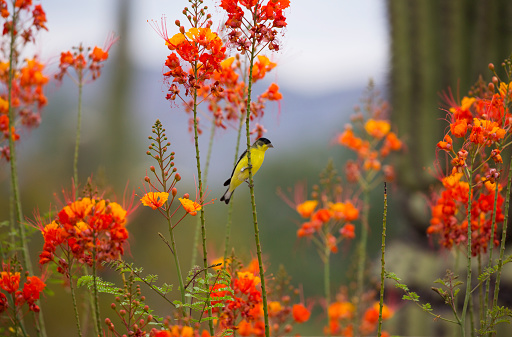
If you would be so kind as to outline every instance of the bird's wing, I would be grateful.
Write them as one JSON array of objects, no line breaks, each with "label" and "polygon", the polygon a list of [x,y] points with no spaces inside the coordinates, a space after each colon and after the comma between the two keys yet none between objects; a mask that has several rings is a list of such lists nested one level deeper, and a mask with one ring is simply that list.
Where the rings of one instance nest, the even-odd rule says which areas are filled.
[{"label": "bird's wing", "polygon": [[[229,179],[225,181],[224,186],[225,186],[229,185],[236,169],[239,163],[246,154],[247,152],[247,150],[245,150],[241,155],[238,160],[236,164],[235,164],[231,175]],[[242,168],[241,171],[245,170],[247,168]]]}]

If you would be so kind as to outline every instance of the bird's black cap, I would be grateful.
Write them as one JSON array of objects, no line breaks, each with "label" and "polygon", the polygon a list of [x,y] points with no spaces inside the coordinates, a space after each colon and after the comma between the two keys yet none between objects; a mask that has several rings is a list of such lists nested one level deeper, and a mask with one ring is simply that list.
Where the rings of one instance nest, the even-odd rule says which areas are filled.
[{"label": "bird's black cap", "polygon": [[266,138],[262,137],[258,139],[257,142],[262,142],[263,144],[267,144],[267,145],[271,143],[270,140],[269,140]]}]

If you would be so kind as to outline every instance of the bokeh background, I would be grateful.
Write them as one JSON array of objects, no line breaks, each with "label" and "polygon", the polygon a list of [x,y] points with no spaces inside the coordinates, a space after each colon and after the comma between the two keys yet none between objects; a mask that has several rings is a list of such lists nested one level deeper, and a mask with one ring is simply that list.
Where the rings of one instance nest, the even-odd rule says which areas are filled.
[{"label": "bokeh background", "polygon": [[[283,265],[307,298],[317,302],[311,322],[296,328],[303,336],[321,335],[324,319],[318,301],[323,294],[322,267],[314,247],[296,239],[298,216],[275,192],[280,188],[286,195],[299,181],[309,187],[318,182],[318,175],[331,159],[340,172],[350,154],[332,141],[349,119],[371,77],[392,107],[391,117],[397,131],[407,144],[406,153],[397,159],[399,184],[389,189],[388,268],[402,277],[413,288],[424,289],[419,295],[434,304],[439,300],[429,290],[432,282],[453,266],[442,261],[452,260],[450,253],[436,251],[425,234],[429,216],[424,194],[435,181],[428,169],[435,159],[435,143],[441,139],[445,127],[439,94],[451,87],[455,97],[462,97],[481,74],[489,81],[488,62],[500,64],[512,51],[512,2],[503,0],[488,2],[465,0],[408,0],[316,1],[296,0],[291,3],[280,51],[268,56],[279,65],[254,90],[259,95],[272,81],[279,84],[284,99],[278,104],[268,104],[263,123],[275,148],[267,153],[265,164],[256,177],[256,191],[262,246],[271,274]],[[162,74],[168,49],[148,22],[167,16],[170,35],[175,33],[174,19],[184,20],[180,11],[189,4],[184,0],[91,0],[86,2],[66,1],[44,1],[49,31],[42,34],[35,50],[53,72],[57,69],[60,52],[82,43],[86,46],[102,45],[111,30],[120,36],[98,81],[85,86],[79,173],[82,184],[91,174],[121,200],[126,185],[140,195],[143,178],[152,162],[146,154],[151,127],[157,118],[163,123],[176,155],[175,164],[183,178],[178,187],[179,192],[194,195],[195,155],[192,136],[188,131],[188,116],[180,106],[166,102]],[[21,194],[25,215],[29,217],[34,209],[46,210],[55,204],[54,194],[70,187],[77,107],[77,88],[68,78],[61,84],[52,83],[47,90],[49,101],[39,128],[24,134],[18,147]],[[176,283],[172,256],[156,233],[166,230],[162,218],[149,209],[139,208],[130,219],[130,248],[127,258],[150,273],[160,275],[161,282]],[[397,312],[385,329],[403,335],[452,335],[452,328],[441,322],[435,322],[415,308],[405,305],[391,287],[387,299]],[[222,184],[231,172],[235,149],[236,129],[216,131],[208,180],[210,198],[219,198],[225,190]],[[247,260],[255,255],[248,188],[241,187],[236,193],[232,240],[236,253]],[[49,336],[62,336],[75,333],[70,296],[57,284],[52,284],[53,295],[47,295],[45,308]],[[207,206],[209,254],[220,256],[223,252],[227,208],[222,202]],[[345,246],[331,259],[333,289],[343,284],[354,267],[353,247]],[[378,190],[372,197],[371,209],[370,258],[375,258],[379,249],[382,193]],[[195,218],[189,217],[179,226],[178,243],[183,269],[189,268]],[[2,218],[8,218],[9,170],[5,163],[0,167],[1,205]],[[148,300],[162,317],[167,309],[163,302],[146,290]],[[200,141],[203,160],[207,150],[209,123],[202,123],[204,132]],[[205,3],[210,7],[215,23],[224,18],[218,2]],[[36,261],[42,242],[36,233],[31,240],[31,253]],[[114,272],[105,269],[102,276],[114,282],[121,282]],[[108,313],[112,299],[105,295],[102,313]],[[371,268],[367,275],[371,280],[376,274]]]}]

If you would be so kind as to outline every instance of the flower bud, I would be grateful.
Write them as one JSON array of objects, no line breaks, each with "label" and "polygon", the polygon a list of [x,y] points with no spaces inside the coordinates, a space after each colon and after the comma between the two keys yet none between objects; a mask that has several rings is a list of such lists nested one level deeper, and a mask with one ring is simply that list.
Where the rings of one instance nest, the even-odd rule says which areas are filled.
[{"label": "flower bud", "polygon": [[146,152],[147,155],[151,155],[151,152],[149,151]]},{"label": "flower bud", "polygon": [[189,197],[190,197],[188,193],[185,193],[183,196],[184,199],[189,199]]},{"label": "flower bud", "polygon": [[145,176],[144,178],[144,182],[145,181],[149,183],[150,182],[150,178],[147,176]]},{"label": "flower bud", "polygon": [[185,34],[185,30],[184,26],[180,26],[180,30],[179,28],[180,33]]},{"label": "flower bud", "polygon": [[177,168],[175,166],[172,171],[172,172],[176,172],[177,170]]},{"label": "flower bud", "polygon": [[150,166],[150,170],[153,172],[155,172],[155,167],[154,166]]},{"label": "flower bud", "polygon": [[499,81],[497,77],[495,76],[493,76],[492,79],[492,84],[493,82],[496,86],[497,85]]},{"label": "flower bud", "polygon": [[111,309],[115,309],[116,308],[116,304],[114,303],[111,304]]},{"label": "flower bud", "polygon": [[148,315],[147,318],[147,322],[149,322],[153,320],[153,316],[152,315]]},{"label": "flower bud", "polygon": [[490,69],[488,70],[494,71],[495,67],[494,69],[494,64],[493,63],[489,63],[488,68]]},{"label": "flower bud", "polygon": [[178,26],[180,26],[180,21],[178,20],[175,21],[176,26],[180,27]]},{"label": "flower bud", "polygon": [[488,85],[488,89],[493,92],[494,92],[495,88],[495,85],[493,83],[489,83]]},{"label": "flower bud", "polygon": [[176,181],[180,181],[181,179],[181,175],[178,173],[175,174],[175,179]]},{"label": "flower bud", "polygon": [[173,187],[171,190],[171,193],[174,198],[177,194],[177,188]]},{"label": "flower bud", "polygon": [[126,314],[126,310],[122,309],[119,311],[119,313],[121,316],[125,316]]}]

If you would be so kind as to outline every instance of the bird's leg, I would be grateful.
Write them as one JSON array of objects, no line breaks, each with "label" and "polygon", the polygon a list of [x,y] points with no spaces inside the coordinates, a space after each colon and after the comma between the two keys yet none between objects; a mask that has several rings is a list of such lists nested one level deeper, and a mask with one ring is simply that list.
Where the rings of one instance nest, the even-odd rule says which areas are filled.
[{"label": "bird's leg", "polygon": [[249,188],[255,187],[253,186],[255,185],[251,185],[248,178],[247,180],[246,178],[245,182],[248,184]]},{"label": "bird's leg", "polygon": [[243,172],[248,169],[252,169],[253,166],[252,165],[248,165],[248,166],[242,168],[240,172]]}]

